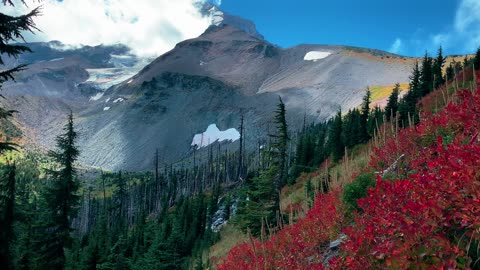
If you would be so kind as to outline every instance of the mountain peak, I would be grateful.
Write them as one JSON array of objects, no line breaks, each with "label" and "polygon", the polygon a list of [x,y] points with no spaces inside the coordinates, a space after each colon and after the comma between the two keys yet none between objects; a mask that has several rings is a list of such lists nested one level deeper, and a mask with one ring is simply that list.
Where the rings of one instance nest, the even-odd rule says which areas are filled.
[{"label": "mountain peak", "polygon": [[257,31],[256,26],[252,21],[236,16],[230,14],[222,10],[217,6],[211,3],[207,2],[200,6],[200,10],[203,15],[211,18],[211,26],[217,26],[230,25],[240,29],[245,32],[259,39],[263,40],[265,38]]}]

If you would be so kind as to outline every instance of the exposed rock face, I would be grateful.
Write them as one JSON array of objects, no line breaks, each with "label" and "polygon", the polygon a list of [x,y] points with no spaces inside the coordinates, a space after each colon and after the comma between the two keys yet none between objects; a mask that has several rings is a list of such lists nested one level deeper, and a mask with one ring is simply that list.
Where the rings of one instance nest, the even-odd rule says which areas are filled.
[{"label": "exposed rock face", "polygon": [[113,170],[144,170],[152,167],[152,157],[157,147],[162,155],[163,162],[170,163],[180,161],[192,154],[191,142],[195,134],[202,133],[210,124],[216,124],[221,131],[239,127],[239,110],[245,112],[246,140],[247,148],[254,148],[268,131],[279,95],[286,104],[289,124],[294,130],[306,112],[309,121],[320,121],[332,116],[340,107],[345,111],[360,104],[366,87],[370,85],[391,85],[397,82],[407,82],[412,60],[379,51],[338,46],[304,45],[283,49],[270,44],[257,33],[253,24],[224,13],[222,22],[212,26],[200,37],[179,43],[173,50],[159,57],[142,69],[141,60],[129,54],[128,49],[121,46],[86,47],[68,51],[55,49],[62,44],[32,44],[35,53],[26,55],[16,62],[33,63],[27,71],[20,76],[17,84],[5,85],[9,104],[22,112],[18,118],[25,125],[28,136],[33,138],[34,142],[48,148],[53,145],[55,136],[60,132],[65,116],[70,109],[74,111],[80,134],[81,162],[86,165]]},{"label": "exposed rock face", "polygon": [[323,264],[324,266],[328,266],[330,261],[334,258],[340,255],[341,247],[342,243],[347,239],[347,235],[341,234],[338,239],[329,243],[328,246],[324,251],[323,256]]}]

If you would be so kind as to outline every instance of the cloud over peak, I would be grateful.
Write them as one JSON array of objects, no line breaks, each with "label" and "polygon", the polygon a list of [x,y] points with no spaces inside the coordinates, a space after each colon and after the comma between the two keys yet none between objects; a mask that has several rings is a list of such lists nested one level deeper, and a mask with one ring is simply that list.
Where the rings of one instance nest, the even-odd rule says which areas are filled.
[{"label": "cloud over peak", "polygon": [[[210,24],[210,18],[203,17],[198,8],[198,3],[204,0],[138,0],[134,1],[128,0],[65,0],[61,1],[53,0],[42,1],[42,11],[43,15],[35,19],[38,27],[42,32],[38,32],[34,35],[26,34],[27,41],[44,41],[57,40],[70,45],[103,45],[122,44],[129,46],[135,54],[142,56],[157,56],[166,52],[174,47],[177,43],[187,39],[196,37],[205,31]],[[18,6],[14,8],[8,7],[1,7],[0,12],[15,15],[28,12],[26,7]]]}]

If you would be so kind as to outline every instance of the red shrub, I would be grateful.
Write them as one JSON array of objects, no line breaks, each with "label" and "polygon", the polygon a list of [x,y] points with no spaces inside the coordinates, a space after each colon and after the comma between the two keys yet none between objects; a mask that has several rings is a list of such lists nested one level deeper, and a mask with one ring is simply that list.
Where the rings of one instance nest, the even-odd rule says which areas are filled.
[{"label": "red shrub", "polygon": [[333,239],[339,235],[344,217],[342,206],[339,196],[340,191],[333,191],[328,194],[318,196],[313,207],[308,213],[306,217],[298,222],[294,225],[287,227],[271,237],[271,239],[263,243],[256,240],[251,243],[244,243],[232,249],[227,257],[218,268],[219,270],[244,269],[322,269],[321,258],[321,244],[329,243]]},{"label": "red shrub", "polygon": [[418,126],[400,131],[398,137],[389,139],[379,148],[375,149],[370,163],[373,169],[382,170],[397,161],[400,155],[404,155],[401,166],[402,174],[408,179],[395,181],[377,180],[376,188],[371,190],[366,198],[359,200],[359,206],[363,209],[363,213],[355,213],[354,225],[342,229],[344,219],[339,190],[320,196],[307,216],[296,224],[281,231],[262,244],[255,239],[254,243],[245,243],[233,249],[218,269],[323,269],[321,245],[339,237],[340,229],[348,238],[342,246],[342,255],[329,263],[329,268],[340,269],[383,269],[387,268],[400,269],[410,268],[421,269],[469,269],[471,261],[466,252],[470,242],[480,242],[480,149],[479,142],[480,120],[480,90],[475,94],[465,91],[458,94],[458,102],[450,104],[437,114],[426,116]]}]

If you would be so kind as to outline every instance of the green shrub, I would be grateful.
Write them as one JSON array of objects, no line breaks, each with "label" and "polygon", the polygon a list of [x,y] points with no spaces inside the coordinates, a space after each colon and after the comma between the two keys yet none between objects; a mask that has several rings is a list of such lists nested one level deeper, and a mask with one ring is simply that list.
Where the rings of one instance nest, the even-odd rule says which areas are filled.
[{"label": "green shrub", "polygon": [[375,187],[375,182],[373,174],[362,174],[364,175],[357,176],[354,181],[344,186],[343,203],[348,207],[350,211],[355,211],[353,210],[361,211],[356,200],[366,197],[368,188]]}]

